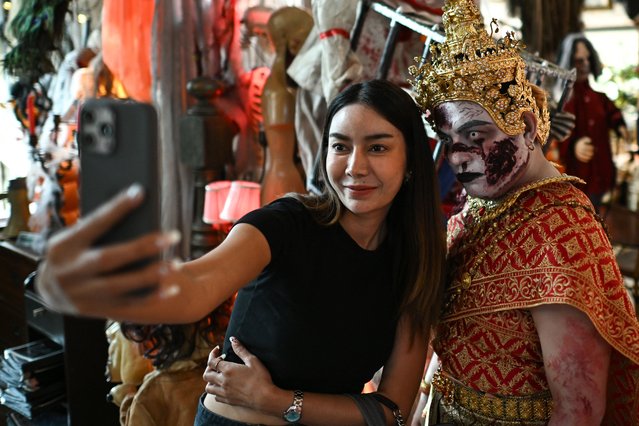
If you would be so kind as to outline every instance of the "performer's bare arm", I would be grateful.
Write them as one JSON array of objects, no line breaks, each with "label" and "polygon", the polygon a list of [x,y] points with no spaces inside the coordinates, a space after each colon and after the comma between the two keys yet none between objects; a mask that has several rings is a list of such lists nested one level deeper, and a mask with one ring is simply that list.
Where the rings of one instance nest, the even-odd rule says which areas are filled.
[{"label": "performer's bare arm", "polygon": [[606,387],[611,347],[598,332],[586,314],[571,306],[555,304],[536,307],[531,310],[541,340],[545,371],[553,399],[554,406],[549,426],[589,425],[600,425],[606,409]]}]

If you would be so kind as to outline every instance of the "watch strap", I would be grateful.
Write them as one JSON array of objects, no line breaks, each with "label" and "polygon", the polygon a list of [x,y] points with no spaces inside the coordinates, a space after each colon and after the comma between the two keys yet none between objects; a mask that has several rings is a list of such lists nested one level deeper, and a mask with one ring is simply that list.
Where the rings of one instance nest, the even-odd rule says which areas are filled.
[{"label": "watch strap", "polygon": [[300,420],[302,413],[303,402],[303,398],[304,394],[301,390],[294,390],[293,393],[293,400],[291,405],[284,411],[283,416],[284,420],[290,423],[296,423]]}]

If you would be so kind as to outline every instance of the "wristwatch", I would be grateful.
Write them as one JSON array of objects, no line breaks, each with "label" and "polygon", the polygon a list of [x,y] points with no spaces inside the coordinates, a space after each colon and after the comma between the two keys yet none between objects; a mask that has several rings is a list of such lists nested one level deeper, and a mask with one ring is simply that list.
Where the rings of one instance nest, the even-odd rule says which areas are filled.
[{"label": "wristwatch", "polygon": [[290,407],[286,409],[283,415],[284,420],[290,423],[296,423],[300,421],[302,414],[303,396],[303,392],[299,390],[294,390],[294,396],[293,401]]}]

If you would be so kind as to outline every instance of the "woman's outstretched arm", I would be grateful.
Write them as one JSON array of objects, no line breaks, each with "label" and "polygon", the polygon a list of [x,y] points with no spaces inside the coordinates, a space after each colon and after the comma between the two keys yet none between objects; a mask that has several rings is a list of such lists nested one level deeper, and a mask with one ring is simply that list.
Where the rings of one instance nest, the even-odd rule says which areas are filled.
[{"label": "woman's outstretched arm", "polygon": [[51,238],[46,255],[39,268],[36,289],[51,308],[64,313],[93,317],[101,317],[143,323],[189,323],[201,319],[252,279],[270,262],[270,248],[263,234],[251,225],[243,224],[234,227],[222,244],[206,255],[197,260],[180,264],[173,261],[156,261],[133,268],[122,268],[160,254],[180,239],[176,232],[153,233],[125,242],[103,247],[92,247],[95,241],[140,204],[144,195],[138,190],[129,190],[118,195],[76,224]]}]

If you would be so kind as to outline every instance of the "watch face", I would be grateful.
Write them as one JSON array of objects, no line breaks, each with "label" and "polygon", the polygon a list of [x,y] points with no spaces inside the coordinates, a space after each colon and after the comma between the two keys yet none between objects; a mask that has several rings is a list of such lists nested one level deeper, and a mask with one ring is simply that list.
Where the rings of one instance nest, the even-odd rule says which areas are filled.
[{"label": "watch face", "polygon": [[284,419],[289,422],[297,422],[300,420],[301,416],[300,410],[296,407],[290,407],[286,412],[284,415]]}]

